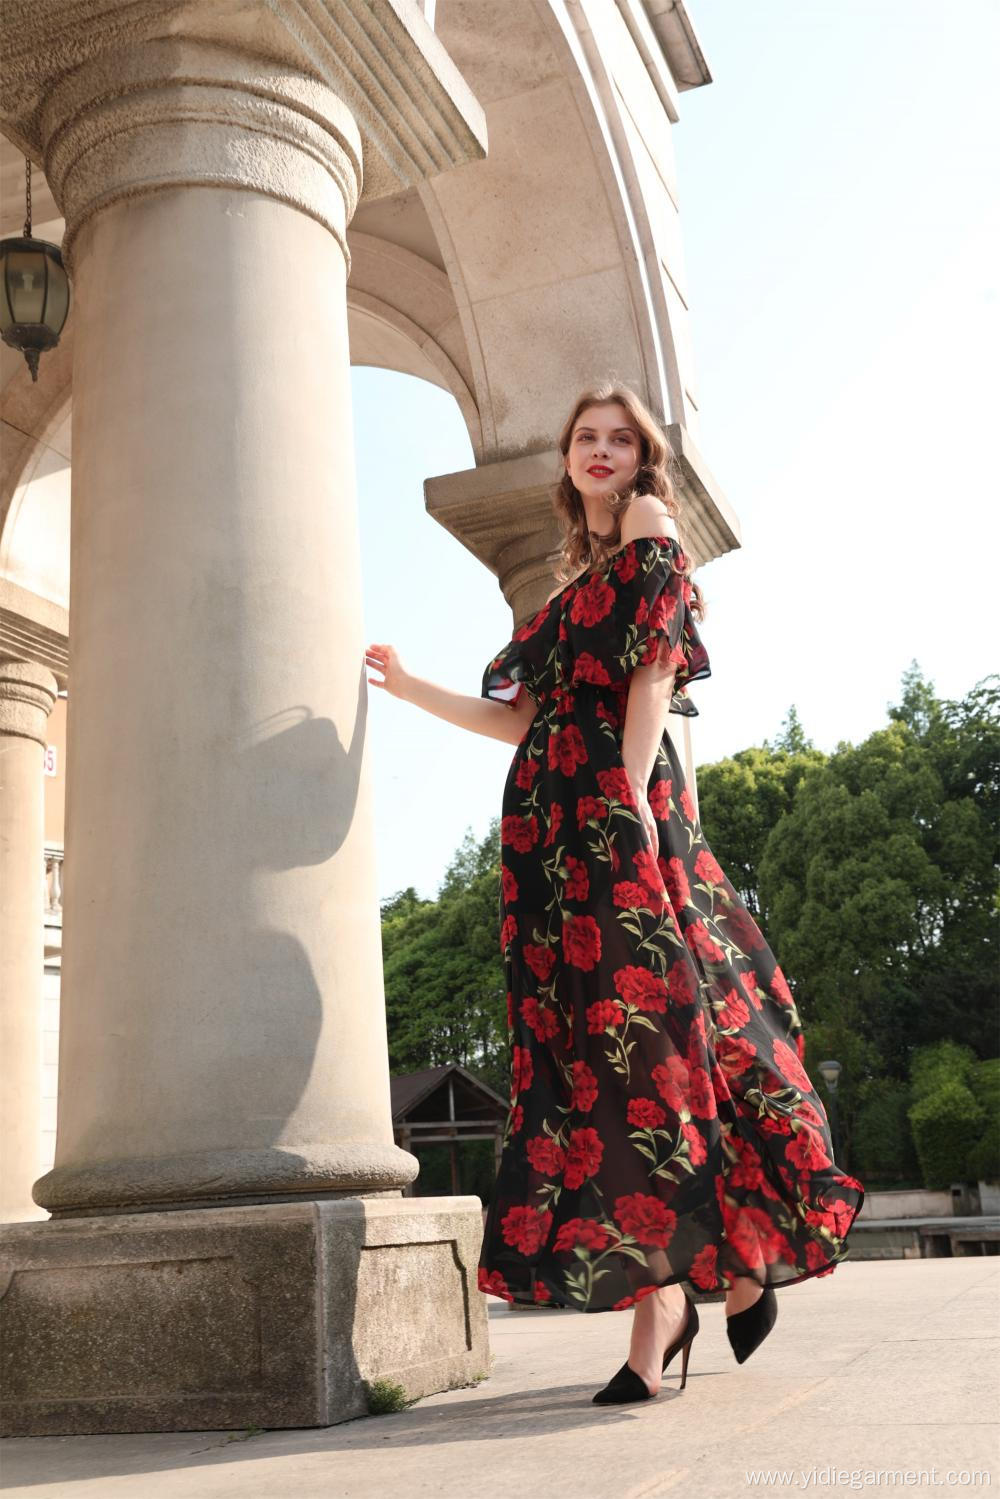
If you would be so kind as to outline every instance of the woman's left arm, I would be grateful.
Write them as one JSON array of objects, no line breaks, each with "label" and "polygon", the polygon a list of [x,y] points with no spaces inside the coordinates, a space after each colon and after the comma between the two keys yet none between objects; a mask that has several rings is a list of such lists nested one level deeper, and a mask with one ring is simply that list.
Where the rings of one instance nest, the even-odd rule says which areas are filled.
[{"label": "woman's left arm", "polygon": [[[636,796],[645,796],[667,720],[677,667],[671,663],[665,665],[658,659],[648,664],[635,666],[629,685],[622,749],[623,763]],[[660,655],[665,656],[667,651],[661,647]]]}]

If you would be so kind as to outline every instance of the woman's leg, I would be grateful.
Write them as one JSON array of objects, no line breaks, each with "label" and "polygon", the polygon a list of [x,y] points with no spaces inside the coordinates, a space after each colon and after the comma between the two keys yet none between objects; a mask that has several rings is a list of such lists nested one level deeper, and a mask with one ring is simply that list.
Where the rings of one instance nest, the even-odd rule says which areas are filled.
[{"label": "woman's leg", "polygon": [[[651,1394],[657,1394],[661,1384],[663,1356],[667,1346],[677,1338],[687,1315],[687,1299],[680,1282],[661,1287],[654,1292],[643,1297],[635,1306],[628,1363],[645,1381]],[[648,1257],[648,1268],[655,1277],[664,1279],[673,1273],[667,1255],[660,1250],[650,1250]]]},{"label": "woman's leg", "polygon": [[756,1302],[763,1293],[763,1288],[760,1282],[751,1277],[745,1276],[734,1277],[732,1287],[727,1291],[725,1301],[726,1316],[734,1316]]}]

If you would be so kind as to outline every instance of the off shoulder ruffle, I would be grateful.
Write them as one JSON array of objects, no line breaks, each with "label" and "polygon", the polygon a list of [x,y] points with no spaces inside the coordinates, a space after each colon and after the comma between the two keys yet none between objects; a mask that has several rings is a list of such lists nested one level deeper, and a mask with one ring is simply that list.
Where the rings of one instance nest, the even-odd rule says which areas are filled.
[{"label": "off shoulder ruffle", "polygon": [[551,656],[542,628],[552,613],[553,599],[541,609],[515,633],[512,639],[487,666],[482,679],[481,696],[516,703],[523,688],[537,703],[543,694],[539,682],[544,669],[544,658],[547,653]]},{"label": "off shoulder ruffle", "polygon": [[538,704],[558,686],[624,686],[637,665],[651,663],[663,644],[663,660],[671,660],[677,667],[670,711],[685,716],[697,716],[698,710],[687,695],[687,683],[712,675],[709,658],[690,607],[692,585],[673,565],[686,561],[679,542],[671,536],[640,537],[626,544],[588,579],[567,585],[521,627],[486,667],[480,695],[516,704],[524,688]]},{"label": "off shoulder ruffle", "polygon": [[692,584],[677,568],[686,560],[679,542],[670,536],[646,536],[628,543],[586,582],[578,585],[566,614],[567,637],[573,661],[571,682],[610,685],[626,683],[636,666],[653,663],[659,650],[662,663],[671,662],[676,666],[671,711],[687,716],[696,716],[698,711],[687,695],[687,683],[711,676],[710,661],[691,610]]}]

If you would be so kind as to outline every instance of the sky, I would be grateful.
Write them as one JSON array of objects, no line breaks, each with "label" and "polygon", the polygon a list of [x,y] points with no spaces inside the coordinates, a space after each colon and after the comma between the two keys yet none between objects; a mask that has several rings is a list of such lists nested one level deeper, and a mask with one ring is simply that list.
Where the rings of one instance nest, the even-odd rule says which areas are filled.
[{"label": "sky", "polygon": [[[996,629],[997,483],[1000,209],[994,184],[1000,145],[994,74],[1000,47],[1000,3],[977,0],[686,0],[714,82],[683,94],[674,134],[700,421],[697,445],[740,522],[742,546],[697,571],[710,610],[700,630],[714,673],[690,688],[700,716],[691,721],[696,765],[708,764],[777,736],[793,703],[806,734],[825,753],[881,729],[913,659],[944,697],[959,698],[1000,665]],[[411,376],[357,366],[352,370],[367,641],[390,641],[413,673],[478,697],[485,665],[512,636],[512,618],[495,578],[425,513],[423,479],[475,466],[471,445],[452,396]],[[496,814],[514,747],[468,733],[369,686],[369,739],[376,811],[376,854],[380,900],[410,886],[431,899],[467,830],[480,839]]]}]

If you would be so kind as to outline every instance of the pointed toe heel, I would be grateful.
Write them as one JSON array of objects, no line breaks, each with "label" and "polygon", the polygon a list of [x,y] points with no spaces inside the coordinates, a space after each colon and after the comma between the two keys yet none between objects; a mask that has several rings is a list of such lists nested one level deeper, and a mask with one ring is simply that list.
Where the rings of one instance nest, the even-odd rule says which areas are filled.
[{"label": "pointed toe heel", "polygon": [[766,1338],[774,1326],[777,1315],[777,1301],[773,1288],[768,1285],[763,1288],[762,1295],[751,1306],[732,1316],[726,1316],[727,1335],[738,1364],[744,1363]]},{"label": "pointed toe heel", "polygon": [[[592,1404],[617,1404],[645,1400],[653,1398],[644,1379],[634,1371],[626,1360],[609,1383],[592,1397]],[[683,1348],[680,1389],[685,1389],[691,1345],[699,1329],[699,1320],[696,1306],[685,1294],[687,1309],[684,1326],[679,1334],[667,1347],[663,1355],[662,1372],[666,1372],[667,1366],[678,1351]]]},{"label": "pointed toe heel", "polygon": [[592,1398],[592,1404],[611,1404],[626,1403],[653,1398],[645,1382],[631,1367],[626,1361],[605,1387],[598,1391]]}]

